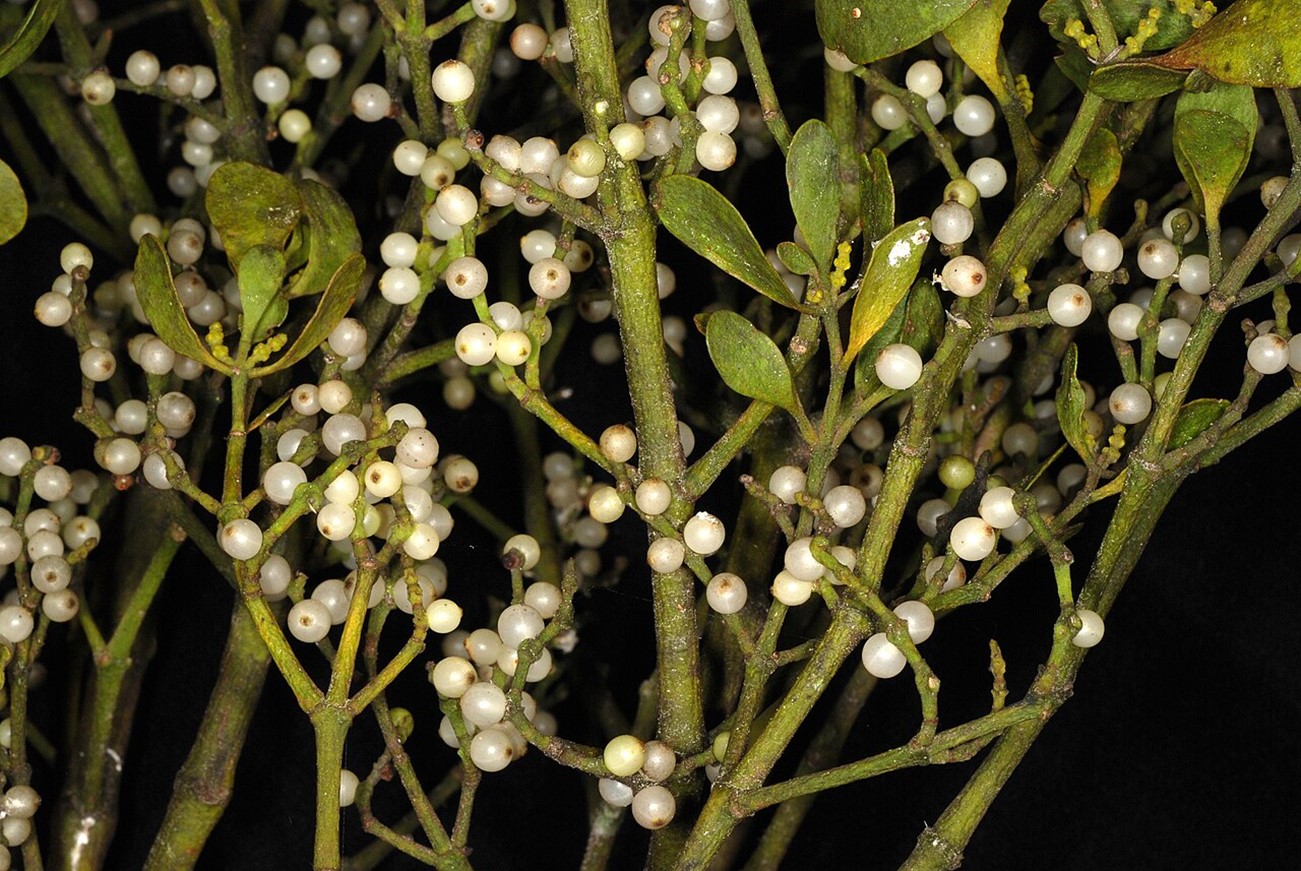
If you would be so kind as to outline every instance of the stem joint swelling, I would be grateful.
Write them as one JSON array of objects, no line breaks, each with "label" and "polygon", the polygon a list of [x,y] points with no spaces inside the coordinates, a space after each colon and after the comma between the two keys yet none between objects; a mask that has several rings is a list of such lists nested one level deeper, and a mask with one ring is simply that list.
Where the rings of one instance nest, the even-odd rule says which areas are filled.
[{"label": "stem joint swelling", "polygon": [[923,830],[918,839],[918,850],[924,850],[929,854],[937,857],[944,863],[941,867],[947,869],[957,869],[962,865],[963,857],[961,849],[949,842],[936,830],[927,825]]}]

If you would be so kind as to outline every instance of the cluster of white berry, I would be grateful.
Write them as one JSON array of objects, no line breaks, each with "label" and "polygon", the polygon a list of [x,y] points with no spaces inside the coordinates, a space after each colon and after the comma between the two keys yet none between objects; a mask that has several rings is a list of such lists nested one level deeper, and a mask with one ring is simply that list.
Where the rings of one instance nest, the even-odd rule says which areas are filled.
[{"label": "cluster of white berry", "polygon": [[[440,457],[439,444],[421,411],[407,402],[390,405],[380,416],[353,400],[351,389],[343,379],[331,379],[318,384],[302,384],[294,390],[276,442],[276,461],[263,472],[262,489],[268,501],[284,507],[303,500],[315,513],[316,532],[335,545],[345,566],[355,570],[345,578],[320,581],[309,596],[291,608],[287,624],[294,637],[307,643],[319,641],[345,620],[357,581],[354,539],[374,537],[382,541],[401,533],[400,555],[410,561],[410,571],[383,572],[370,589],[368,607],[374,607],[388,595],[399,610],[412,614],[414,590],[420,590],[420,606],[430,630],[446,634],[459,626],[462,610],[455,601],[443,597],[447,587],[447,566],[434,555],[453,529],[453,516],[437,498],[471,492],[478,481],[478,466],[462,455]],[[262,526],[245,517],[224,524],[217,540],[235,559],[256,560],[267,547]],[[269,599],[283,598],[294,573],[284,556],[272,553],[260,567],[259,582]],[[340,355],[352,348],[341,337],[364,339],[364,327],[353,319],[344,319],[331,338],[331,348]],[[386,447],[360,452],[357,461],[340,464],[337,459],[361,445],[370,447],[378,441]],[[318,458],[327,466],[312,480],[307,471]],[[398,424],[406,429],[396,441],[384,437]]]},{"label": "cluster of white berry", "polygon": [[[522,600],[501,610],[494,628],[482,627],[470,632],[458,631],[448,636],[443,646],[444,657],[431,667],[428,678],[441,698],[457,700],[460,722],[444,715],[437,730],[444,743],[458,749],[462,739],[469,738],[469,757],[481,771],[498,772],[525,753],[529,743],[510,719],[510,695],[502,686],[510,682],[520,665],[520,645],[539,638],[563,605],[561,588],[547,581],[534,581],[524,589]],[[540,544],[530,536],[520,533],[506,542],[502,553],[516,572],[531,573],[540,560]],[[556,734],[555,716],[539,708],[528,692],[519,693],[519,713],[543,736]],[[550,645],[541,645],[537,649],[523,677],[525,684],[539,682],[552,673],[554,663]],[[573,649],[562,639],[573,634],[569,630],[551,643],[561,650]]]},{"label": "cluster of white berry", "polygon": [[26,512],[17,517],[10,507],[0,506],[0,578],[4,578],[15,564],[19,575],[17,586],[7,592],[0,610],[0,641],[15,645],[27,639],[36,627],[37,612],[55,624],[73,620],[81,606],[78,592],[71,588],[76,568],[101,539],[100,523],[84,512],[102,481],[92,472],[85,470],[70,472],[57,463],[57,454],[49,448],[40,448],[37,463],[33,464],[33,451],[23,440],[11,436],[0,439],[0,476],[15,478],[29,474],[33,497],[45,503],[44,507],[26,507]]}]

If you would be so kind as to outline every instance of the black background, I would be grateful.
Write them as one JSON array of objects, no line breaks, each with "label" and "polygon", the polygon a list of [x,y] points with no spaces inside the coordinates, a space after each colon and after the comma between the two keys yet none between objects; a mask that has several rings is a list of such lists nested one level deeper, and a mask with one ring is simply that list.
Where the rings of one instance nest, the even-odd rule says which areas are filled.
[{"label": "black background", "polygon": [[[1301,649],[1296,540],[1301,467],[1296,461],[1297,425],[1293,420],[1189,481],[1180,492],[1107,622],[1106,640],[1088,657],[1071,700],[1048,726],[968,847],[965,868],[1088,869],[1283,868],[1295,865],[1292,836],[1300,791],[1296,733],[1300,706],[1295,668]],[[219,579],[196,570],[176,572],[158,599],[158,650],[148,677],[127,761],[122,822],[110,867],[139,867],[207,700],[230,613],[231,596]],[[67,422],[79,392],[72,342],[34,322],[30,306],[58,271],[57,248],[71,237],[56,225],[40,220],[0,253],[0,354],[0,435],[18,434],[32,443],[56,443],[82,464],[89,464],[89,439]],[[234,803],[216,830],[200,868],[304,868],[312,833],[312,733],[274,670],[240,766]],[[822,796],[793,846],[789,867],[891,868],[904,858],[924,823],[935,819],[974,767],[966,764],[886,776]],[[476,868],[575,867],[584,841],[582,782],[533,753],[500,775],[490,775],[482,790],[472,843]],[[941,710],[948,725],[987,700],[985,643],[995,636],[1008,654],[1013,695],[1023,690],[1044,655],[1054,602],[1047,566],[1037,561],[1000,588],[993,602],[944,621],[927,651],[945,684]],[[627,709],[650,660],[646,582],[634,572],[619,588],[596,590],[584,607],[611,612],[613,624],[583,635],[607,666],[609,683]],[[851,741],[850,752],[866,753],[906,739],[915,725],[915,698],[905,680],[878,689]],[[441,439],[479,461],[486,499],[512,496],[509,466],[487,457],[482,436],[447,414],[426,387],[423,402]],[[418,718],[412,751],[434,771],[444,771],[452,755],[434,736],[438,716],[428,690],[416,682],[398,690]],[[1241,344],[1230,337],[1218,342],[1199,395],[1230,395],[1242,360]],[[449,564],[480,568],[492,564],[485,543],[461,518],[445,550]],[[379,742],[363,722],[349,747],[349,766],[366,772]],[[644,836],[629,823],[620,841],[619,867],[633,867]],[[616,381],[575,372],[576,404]],[[585,739],[577,706],[560,706],[561,734]],[[345,850],[366,843],[351,812],[346,812]],[[1084,559],[1098,531],[1096,522],[1072,545]],[[57,699],[45,699],[48,731],[58,733]],[[518,821],[511,832],[501,825],[506,811]],[[691,313],[683,294],[669,304]],[[452,593],[464,582],[453,570]]]}]

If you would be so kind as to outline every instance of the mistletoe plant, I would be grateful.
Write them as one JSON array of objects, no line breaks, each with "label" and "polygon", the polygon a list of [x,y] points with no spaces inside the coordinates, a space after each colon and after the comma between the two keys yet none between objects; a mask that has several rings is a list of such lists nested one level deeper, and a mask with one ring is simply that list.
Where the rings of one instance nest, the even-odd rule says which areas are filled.
[{"label": "mistletoe plant", "polygon": [[[586,785],[592,803],[572,821],[587,870],[608,867],[621,831],[649,828],[649,868],[778,867],[820,792],[904,768],[966,762],[971,778],[920,837],[904,869],[952,868],[1002,786],[1059,708],[1162,513],[1182,482],[1301,407],[1301,343],[1290,333],[1288,288],[1300,270],[1301,126],[1293,89],[1301,85],[1298,0],[1239,0],[1222,12],[1199,0],[1046,0],[1033,16],[1003,0],[694,1],[652,9],[606,0],[304,2],[209,0],[129,4],[39,0],[0,7],[0,243],[22,232],[30,209],[73,234],[50,275],[10,277],[10,293],[31,294],[38,322],[72,336],[82,378],[76,420],[92,435],[95,470],[66,469],[56,448],[0,439],[3,703],[0,867],[99,869],[109,860],[134,713],[152,649],[151,609],[166,584],[229,584],[236,600],[217,679],[145,867],[191,868],[222,813],[269,668],[288,686],[315,738],[315,869],[374,868],[399,853],[435,868],[471,868],[474,847],[513,829],[479,822],[476,797],[526,754]],[[1058,614],[1038,630],[1052,644],[1034,680],[1010,686],[998,643],[988,642],[993,704],[973,718],[945,713],[926,649],[945,644],[943,616],[989,601],[1018,569],[1055,588]],[[614,616],[594,589],[648,589],[655,655],[634,710],[620,708],[581,639]],[[879,681],[911,681],[918,721],[911,740],[863,758],[841,758]],[[1237,395],[1193,396],[1194,379],[1225,319],[1246,312]],[[69,707],[36,705],[38,659],[63,646]],[[508,456],[514,501],[475,495],[481,464]],[[1086,515],[1106,529],[1090,561],[1069,548]],[[574,373],[624,363],[613,397]],[[344,857],[339,832],[355,813],[371,842]],[[188,541],[211,567],[205,577],[175,577]],[[453,525],[475,526],[500,549],[458,548]],[[471,457],[439,451],[459,427],[475,427]],[[588,721],[556,717],[571,696],[587,698]],[[194,24],[194,36],[121,50]]]}]

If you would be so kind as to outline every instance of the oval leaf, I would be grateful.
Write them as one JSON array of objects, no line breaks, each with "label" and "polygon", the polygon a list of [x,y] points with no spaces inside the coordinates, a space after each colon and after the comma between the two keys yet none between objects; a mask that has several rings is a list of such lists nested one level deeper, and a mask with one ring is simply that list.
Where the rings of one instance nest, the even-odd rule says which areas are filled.
[{"label": "oval leaf", "polygon": [[304,358],[323,343],[351,307],[362,284],[365,271],[365,259],[359,254],[353,254],[340,265],[326,287],[312,317],[284,355],[268,364],[252,371],[252,377],[261,377],[285,369]]},{"label": "oval leaf", "polygon": [[852,313],[848,340],[843,365],[848,364],[881,328],[907,293],[917,275],[931,235],[929,219],[920,218],[903,224],[885,236],[872,252]]},{"label": "oval leaf", "polygon": [[65,0],[36,0],[16,32],[0,49],[0,78],[5,76],[30,57],[46,36]]},{"label": "oval leaf", "polygon": [[1087,79],[1087,90],[1105,99],[1120,102],[1133,102],[1160,97],[1178,90],[1188,76],[1185,71],[1168,69],[1146,61],[1127,61],[1100,67]]},{"label": "oval leaf", "polygon": [[781,278],[764,254],[749,227],[734,206],[712,186],[697,178],[684,175],[671,175],[656,184],[653,204],[664,227],[689,248],[709,260],[724,271],[781,305],[798,309],[798,304]]},{"label": "oval leaf", "polygon": [[1098,215],[1106,199],[1119,181],[1122,164],[1122,153],[1114,133],[1106,127],[1100,127],[1089,139],[1077,160],[1076,171],[1087,181],[1088,213],[1093,216]]},{"label": "oval leaf", "polygon": [[818,31],[827,47],[840,50],[856,63],[865,64],[893,55],[918,44],[943,30],[975,4],[976,0],[816,0],[815,6]]},{"label": "oval leaf", "polygon": [[1258,116],[1253,89],[1246,86],[1217,83],[1204,93],[1185,92],[1176,103],[1173,142],[1175,159],[1200,209],[1209,216],[1216,215],[1245,170],[1251,157]]},{"label": "oval leaf", "polygon": [[25,226],[28,214],[28,206],[25,194],[19,179],[8,164],[0,159],[0,245],[5,244],[17,235]]},{"label": "oval leaf", "polygon": [[209,218],[220,235],[230,262],[236,269],[245,252],[252,247],[262,245],[281,250],[297,224],[302,210],[302,201],[292,181],[284,176],[264,167],[244,162],[225,163],[213,173],[206,190],[205,203]]},{"label": "oval leaf", "polygon": [[228,374],[232,371],[231,367],[214,356],[204,342],[200,340],[187,316],[174,284],[170,262],[161,241],[150,233],[141,238],[134,267],[134,277],[138,300],[154,332],[174,351],[199,361],[213,369]]},{"label": "oval leaf", "polygon": [[738,394],[792,410],[797,406],[792,377],[784,358],[772,339],[757,329],[746,318],[734,312],[721,310],[713,313],[706,322],[706,340],[709,354],[725,384]]},{"label": "oval leaf", "polygon": [[316,294],[322,292],[339,267],[352,255],[361,252],[361,240],[353,214],[341,196],[331,188],[316,181],[304,179],[297,182],[297,188],[302,200],[306,225],[299,227],[306,240],[303,246],[307,259],[306,267],[291,281],[287,293],[290,298]]},{"label": "oval leaf", "polygon": [[241,348],[246,348],[254,341],[262,339],[270,328],[277,326],[287,312],[283,298],[278,296],[284,277],[286,268],[284,253],[270,246],[260,245],[247,250],[240,262],[240,268],[237,278],[243,313]]},{"label": "oval leaf", "polygon": [[1226,399],[1202,398],[1188,402],[1180,409],[1179,414],[1172,428],[1168,446],[1168,450],[1175,450],[1184,446],[1200,435],[1221,417],[1231,403]]},{"label": "oval leaf", "polygon": [[1078,352],[1076,345],[1072,343],[1065,352],[1062,363],[1062,378],[1056,394],[1056,403],[1059,425],[1067,441],[1080,457],[1090,463],[1095,455],[1093,438],[1088,434],[1083,418],[1086,396],[1077,376]]},{"label": "oval leaf", "polygon": [[861,218],[864,239],[873,244],[883,238],[894,226],[895,199],[892,179],[886,154],[881,149],[873,149],[870,153],[861,157]]},{"label": "oval leaf", "polygon": [[921,277],[914,283],[907,297],[905,315],[900,341],[913,347],[925,358],[929,356],[941,340],[945,326],[944,307],[934,283],[929,278]]},{"label": "oval leaf", "polygon": [[778,244],[776,251],[779,260],[792,274],[808,276],[817,272],[817,267],[808,251],[792,242],[784,241]]},{"label": "oval leaf", "polygon": [[1003,21],[1011,0],[979,0],[950,26],[945,29],[944,34],[956,54],[967,64],[998,99],[1000,103],[1006,103],[1009,96],[998,67],[998,57]]},{"label": "oval leaf", "polygon": [[829,270],[838,239],[837,228],[839,214],[840,176],[836,141],[829,127],[817,119],[806,122],[795,133],[787,153],[786,176],[790,200],[797,225],[821,273],[825,274]]},{"label": "oval leaf", "polygon": [[1301,0],[1238,0],[1224,11],[1215,16],[1185,41],[1167,53],[1150,59],[1151,63],[1177,70],[1198,69],[1226,83],[1265,88],[1301,88],[1301,29],[1296,25],[1301,16]]}]

